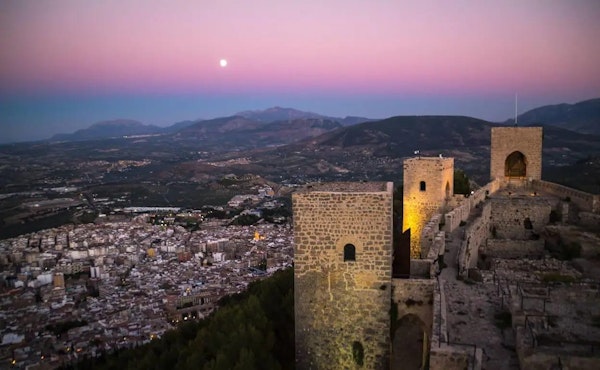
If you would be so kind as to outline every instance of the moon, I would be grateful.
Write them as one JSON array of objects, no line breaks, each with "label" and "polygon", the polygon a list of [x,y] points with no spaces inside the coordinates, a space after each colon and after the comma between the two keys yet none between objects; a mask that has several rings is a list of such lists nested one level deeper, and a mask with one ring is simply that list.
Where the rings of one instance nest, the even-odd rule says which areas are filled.
[{"label": "moon", "polygon": [[219,63],[222,68],[226,67],[228,63],[226,59],[220,59]]}]

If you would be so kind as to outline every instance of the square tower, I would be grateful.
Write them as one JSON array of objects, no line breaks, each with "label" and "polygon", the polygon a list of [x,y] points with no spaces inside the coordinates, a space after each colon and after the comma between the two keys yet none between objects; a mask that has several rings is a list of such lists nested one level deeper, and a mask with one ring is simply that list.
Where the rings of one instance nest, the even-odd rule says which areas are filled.
[{"label": "square tower", "polygon": [[454,158],[432,157],[419,157],[406,159],[403,165],[403,232],[410,228],[410,242],[411,258],[421,258],[421,233],[424,226],[436,212],[440,212],[447,202],[453,196],[454,170]]},{"label": "square tower", "polygon": [[507,181],[511,179],[541,179],[542,159],[542,127],[493,127],[491,130],[491,152],[490,175],[492,180],[500,180]]},{"label": "square tower", "polygon": [[338,183],[316,184],[292,195],[294,218],[294,260],[296,369],[355,369],[361,367],[369,369],[389,368],[390,342],[390,315],[393,238],[393,183]]}]

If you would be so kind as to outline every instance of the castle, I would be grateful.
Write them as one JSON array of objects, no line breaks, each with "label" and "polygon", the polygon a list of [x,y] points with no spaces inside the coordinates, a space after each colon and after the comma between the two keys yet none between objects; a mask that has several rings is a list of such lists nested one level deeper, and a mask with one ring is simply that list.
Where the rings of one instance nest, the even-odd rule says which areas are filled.
[{"label": "castle", "polygon": [[[563,224],[577,219],[584,223],[600,226],[600,197],[541,180],[542,152],[542,127],[494,127],[491,133],[490,182],[467,197],[453,194],[454,158],[418,157],[406,159],[404,165],[402,225],[396,225],[393,215],[393,183],[314,183],[293,194],[294,226],[294,248],[296,366],[300,369],[447,369],[482,368],[484,353],[489,357],[495,354],[483,344],[453,343],[448,327],[454,324],[451,305],[462,303],[451,299],[453,293],[449,288],[457,279],[466,280],[486,274],[477,267],[484,259],[530,256],[540,259],[545,245],[539,236],[555,214]],[[523,289],[500,277],[502,269],[493,271],[492,287],[512,314],[512,325],[517,341],[530,334],[535,337],[527,320],[531,313],[524,303]],[[533,352],[524,345],[516,350],[521,368],[547,368],[556,358],[543,352],[538,345]],[[598,357],[566,353],[557,362],[581,368],[593,368],[600,364]],[[510,363],[496,368],[512,368]],[[600,303],[594,295],[591,302]]]}]

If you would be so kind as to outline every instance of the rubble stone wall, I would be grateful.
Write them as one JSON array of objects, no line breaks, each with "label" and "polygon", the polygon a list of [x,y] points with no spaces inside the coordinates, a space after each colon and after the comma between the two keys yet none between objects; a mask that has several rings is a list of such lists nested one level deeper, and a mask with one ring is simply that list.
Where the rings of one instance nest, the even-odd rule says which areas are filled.
[{"label": "rubble stone wall", "polygon": [[490,202],[486,202],[483,206],[481,216],[474,219],[468,224],[466,226],[464,236],[457,256],[458,260],[459,275],[465,278],[468,276],[468,269],[477,267],[479,248],[485,244],[490,235],[490,216],[492,212],[492,205]]},{"label": "rubble stone wall", "polygon": [[393,279],[393,291],[392,300],[397,304],[399,320],[406,315],[412,314],[418,317],[424,326],[423,328],[429,338],[432,334],[433,316],[434,284],[434,279]]},{"label": "rubble stone wall", "polygon": [[587,212],[582,212],[579,214],[580,222],[581,224],[585,226],[592,227],[600,229],[600,214],[596,214]]},{"label": "rubble stone wall", "polygon": [[600,213],[600,195],[596,195],[584,192],[558,184],[541,180],[535,180],[531,182],[532,189],[539,191],[543,191],[563,199],[569,198],[581,211]]},{"label": "rubble stone wall", "polygon": [[496,192],[500,187],[501,183],[497,180],[493,180],[473,193],[473,194],[466,198],[456,207],[444,215],[445,220],[444,225],[444,231],[448,232],[452,232],[460,226],[461,221],[466,221],[470,214],[471,210],[486,200],[486,197]]},{"label": "rubble stone wall", "polygon": [[[392,209],[393,183],[387,183],[382,186],[380,191],[366,191],[360,187],[345,192],[343,187],[338,191],[324,191],[318,190],[294,193],[292,197],[294,210],[295,296],[296,367],[300,369],[315,368],[321,369],[360,368],[353,354],[353,346],[362,346],[364,355],[364,369],[384,369],[389,367],[390,341],[390,317],[392,257]],[[351,243],[355,248],[355,261],[344,261],[344,248]]]},{"label": "rubble stone wall", "polygon": [[533,233],[540,234],[549,221],[550,215],[553,208],[556,208],[556,201],[552,201],[548,198],[528,197],[517,197],[513,198],[498,198],[492,199],[491,219],[492,227],[492,237],[502,239],[526,240],[530,239]]},{"label": "rubble stone wall", "polygon": [[507,259],[530,258],[540,258],[544,252],[544,240],[518,240],[496,239],[488,239],[485,248],[486,257]]}]

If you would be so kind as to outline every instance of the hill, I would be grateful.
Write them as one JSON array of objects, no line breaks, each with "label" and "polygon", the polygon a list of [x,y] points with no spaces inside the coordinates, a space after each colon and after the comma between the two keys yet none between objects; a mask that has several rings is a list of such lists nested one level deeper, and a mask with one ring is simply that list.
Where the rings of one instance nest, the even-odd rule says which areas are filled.
[{"label": "hill", "polygon": [[[419,155],[430,156],[442,155],[455,158],[456,167],[461,168],[480,183],[486,182],[489,177],[489,165],[490,135],[491,129],[495,124],[474,118],[461,116],[398,116],[379,121],[362,123],[354,126],[340,128],[317,137],[307,139],[285,146],[255,153],[252,158],[252,169],[265,176],[274,175],[271,163],[278,163],[277,174],[284,177],[298,178],[298,180],[397,180],[401,179],[403,159],[419,151]],[[566,166],[588,156],[600,154],[600,137],[582,134],[552,126],[544,126],[544,166]]]},{"label": "hill", "polygon": [[197,122],[181,130],[174,135],[174,139],[182,141],[193,140],[205,147],[221,150],[225,149],[230,150],[249,149],[288,144],[305,138],[314,137],[338,128],[342,127],[339,122],[321,118],[298,118],[269,122],[261,121],[240,116],[232,116]]},{"label": "hill", "polygon": [[301,119],[317,119],[335,121],[339,122],[343,127],[374,120],[365,117],[347,116],[343,118],[327,116],[311,112],[302,111],[291,108],[274,107],[263,110],[255,110],[239,112],[235,115],[258,121],[264,122],[289,121]]},{"label": "hill", "polygon": [[79,141],[103,139],[113,138],[136,135],[145,135],[156,134],[160,132],[162,128],[151,125],[145,125],[140,122],[134,120],[121,119],[99,122],[92,125],[88,128],[78,130],[71,134],[58,134],[53,136],[50,140],[53,141]]},{"label": "hill", "polygon": [[[551,125],[582,133],[600,135],[600,98],[598,98],[571,104],[566,104],[548,105],[533,109],[518,116],[518,120],[520,124],[534,124]],[[514,124],[514,119],[505,121],[508,124]]]},{"label": "hill", "polygon": [[77,363],[64,366],[61,369],[141,369],[294,369],[294,314],[293,269],[276,272],[272,277],[250,284],[246,291],[235,296],[225,298],[220,301],[218,310],[207,318],[196,322],[185,323],[174,330],[166,333],[162,338],[153,340],[146,344],[132,349],[126,349],[113,353],[106,353],[94,358],[87,358]]}]

